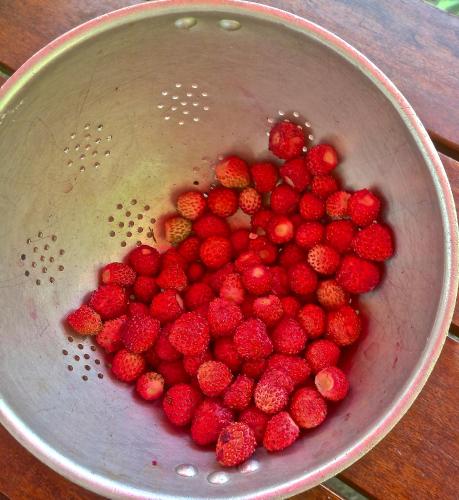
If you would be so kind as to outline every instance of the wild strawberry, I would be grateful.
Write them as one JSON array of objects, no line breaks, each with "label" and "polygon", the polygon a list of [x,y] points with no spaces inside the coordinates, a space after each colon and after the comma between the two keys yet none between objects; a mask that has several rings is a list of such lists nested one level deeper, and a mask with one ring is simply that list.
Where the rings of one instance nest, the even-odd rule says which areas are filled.
[{"label": "wild strawberry", "polygon": [[161,359],[159,357],[156,352],[155,345],[151,346],[146,352],[142,354],[144,357],[146,361],[150,366],[152,368],[156,371],[160,363],[161,363]]},{"label": "wild strawberry", "polygon": [[245,291],[242,282],[241,276],[237,273],[233,273],[226,275],[224,280],[220,289],[220,297],[227,300],[232,301],[237,304],[241,304],[244,300],[245,295]]},{"label": "wild strawberry", "polygon": [[302,308],[298,314],[298,320],[305,331],[310,338],[316,338],[324,334],[326,326],[326,315],[323,309],[319,306],[315,304],[307,304]]},{"label": "wild strawberry", "polygon": [[266,361],[263,357],[262,359],[249,359],[243,362],[241,369],[242,373],[251,378],[256,380],[260,378],[264,371],[266,366]]},{"label": "wild strawberry", "polygon": [[327,197],[325,205],[325,210],[327,215],[333,219],[342,219],[348,217],[348,204],[351,194],[345,191],[337,191]]},{"label": "wild strawberry", "polygon": [[286,184],[281,184],[276,186],[271,193],[270,200],[270,205],[273,212],[284,215],[291,213],[295,211],[298,205],[299,199],[299,194],[291,187]]},{"label": "wild strawberry", "polygon": [[254,316],[253,311],[253,303],[255,299],[256,298],[252,296],[248,296],[244,301],[242,304],[240,304],[242,314],[245,319],[250,318]]},{"label": "wild strawberry", "polygon": [[336,309],[342,306],[347,304],[349,301],[349,297],[346,291],[334,280],[327,280],[320,282],[316,292],[318,303],[327,309]]},{"label": "wild strawberry", "polygon": [[153,276],[157,274],[160,266],[160,254],[156,249],[147,245],[141,245],[132,250],[128,256],[128,260],[130,265],[138,275],[147,276]]},{"label": "wild strawberry", "polygon": [[329,223],[325,228],[325,239],[328,244],[340,253],[343,253],[349,250],[353,239],[355,230],[354,226],[352,222],[348,220],[336,220]]},{"label": "wild strawberry", "polygon": [[254,396],[255,406],[265,413],[270,414],[275,414],[282,410],[288,405],[289,393],[287,389],[269,380],[264,381],[260,380],[255,387]]},{"label": "wild strawberry", "polygon": [[340,257],[337,251],[331,247],[325,244],[318,244],[309,250],[307,259],[309,264],[314,270],[320,274],[330,275],[334,274],[339,265],[340,261]]},{"label": "wild strawberry", "polygon": [[295,158],[301,154],[306,142],[303,129],[294,123],[283,121],[274,125],[270,131],[269,140],[269,149],[273,154],[279,158],[287,160]]},{"label": "wild strawberry", "polygon": [[152,401],[158,399],[162,396],[164,388],[164,378],[159,374],[155,372],[147,372],[140,376],[136,383],[136,391],[140,397],[148,401]]},{"label": "wild strawberry", "polygon": [[185,426],[190,422],[201,399],[198,391],[191,386],[192,385],[182,383],[173,386],[167,391],[163,400],[163,409],[167,417],[171,423],[177,426]]},{"label": "wild strawberry", "polygon": [[204,363],[213,359],[211,354],[207,349],[206,351],[197,355],[185,355],[183,358],[183,366],[187,374],[193,377],[197,374],[199,367]]},{"label": "wild strawberry", "polygon": [[327,337],[339,346],[346,346],[355,342],[361,334],[361,321],[359,316],[355,310],[351,307],[346,305],[336,310],[330,311],[327,318]]},{"label": "wild strawberry", "polygon": [[211,360],[204,363],[199,367],[197,374],[197,379],[201,390],[205,395],[213,397],[222,394],[231,382],[232,378],[231,370],[223,363],[219,361],[215,361]]},{"label": "wild strawberry", "polygon": [[185,307],[189,310],[195,310],[204,304],[208,304],[214,298],[214,294],[210,286],[205,283],[194,283],[188,287],[185,293],[184,297],[184,301]]},{"label": "wild strawberry", "polygon": [[275,295],[272,294],[264,297],[259,297],[254,300],[253,307],[254,316],[260,319],[268,326],[273,325],[279,321],[283,315],[283,310],[281,300]]},{"label": "wild strawberry", "polygon": [[262,261],[262,263],[269,265],[274,263],[276,260],[278,255],[278,251],[277,247],[273,243],[269,242],[265,236],[257,236],[255,239],[251,239],[249,243],[249,250],[256,252]]},{"label": "wild strawberry", "polygon": [[134,353],[140,353],[146,351],[155,341],[159,334],[160,329],[160,325],[159,321],[148,316],[140,315],[142,316],[135,316],[128,319],[121,333],[121,339],[125,347],[130,351]]},{"label": "wild strawberry", "polygon": [[279,257],[280,265],[285,269],[286,269],[294,265],[304,261],[306,259],[306,255],[302,248],[295,243],[290,243],[285,245],[282,250]]},{"label": "wild strawberry", "polygon": [[348,205],[349,216],[354,223],[359,226],[367,226],[377,219],[380,211],[381,205],[381,200],[368,189],[363,189],[353,193],[349,200]]},{"label": "wild strawberry", "polygon": [[324,229],[322,224],[318,222],[312,221],[302,223],[297,229],[295,236],[295,240],[298,245],[303,248],[309,249],[318,244],[322,241],[324,234]]},{"label": "wild strawberry", "polygon": [[135,281],[133,288],[133,292],[137,300],[147,303],[151,302],[152,298],[158,291],[158,286],[155,279],[149,276],[138,276]]},{"label": "wild strawberry", "polygon": [[292,318],[283,318],[274,329],[271,335],[271,340],[272,340],[275,352],[287,354],[297,354],[305,348],[307,337],[305,332],[298,322]]},{"label": "wild strawberry", "polygon": [[173,321],[181,315],[183,311],[183,301],[175,289],[168,289],[154,297],[150,306],[150,314],[162,323]]},{"label": "wild strawberry", "polygon": [[343,371],[334,366],[330,366],[323,369],[315,376],[315,384],[318,390],[324,398],[333,401],[339,401],[345,398],[349,390],[349,382]]},{"label": "wild strawberry", "polygon": [[196,312],[189,312],[182,314],[174,323],[169,338],[172,345],[180,352],[185,355],[197,355],[206,351],[210,340],[209,327],[206,319]]},{"label": "wild strawberry", "polygon": [[264,234],[267,230],[269,222],[273,215],[273,211],[266,209],[261,209],[251,216],[251,227],[254,232],[258,234]]},{"label": "wild strawberry", "polygon": [[184,261],[190,263],[196,261],[199,257],[199,252],[200,242],[199,238],[194,236],[190,236],[180,243],[181,244],[177,247],[177,251]]},{"label": "wild strawberry", "polygon": [[240,192],[239,197],[239,206],[243,212],[249,215],[253,215],[260,209],[262,201],[261,196],[254,188],[250,187],[246,187]]},{"label": "wild strawberry", "polygon": [[225,280],[229,275],[234,273],[234,264],[230,262],[221,268],[214,272],[208,275],[205,282],[211,286],[215,293],[219,293]]},{"label": "wild strawberry", "polygon": [[305,190],[309,184],[311,176],[309,172],[306,167],[305,158],[303,157],[298,157],[285,162],[280,168],[280,172],[281,176],[285,183],[294,188],[296,191],[301,192]]},{"label": "wild strawberry", "polygon": [[325,400],[316,389],[309,387],[305,387],[297,390],[292,397],[290,407],[290,414],[298,426],[302,429],[309,429],[314,428],[321,424],[325,419],[327,415],[327,405]]},{"label": "wild strawberry", "polygon": [[180,359],[181,355],[173,346],[170,342],[168,337],[170,333],[172,326],[171,322],[161,329],[161,330],[153,347],[160,360],[165,361],[175,361]]},{"label": "wild strawberry", "polygon": [[288,412],[284,411],[274,416],[268,421],[263,440],[263,445],[267,451],[273,452],[282,450],[293,444],[299,436],[299,428]]},{"label": "wild strawberry", "polygon": [[278,386],[284,388],[289,395],[294,389],[294,383],[292,379],[288,374],[283,368],[273,368],[268,366],[265,371],[262,375],[260,379],[260,383],[265,383],[271,385]]},{"label": "wild strawberry", "polygon": [[136,273],[131,267],[126,264],[117,262],[112,263],[108,264],[102,269],[101,276],[101,280],[103,284],[113,284],[118,285],[124,287],[133,285],[135,281],[136,277]]},{"label": "wild strawberry", "polygon": [[338,156],[336,150],[331,145],[325,144],[319,144],[309,149],[306,155],[306,164],[309,171],[314,175],[327,175],[338,165]]},{"label": "wild strawberry", "polygon": [[238,465],[244,462],[254,453],[256,446],[256,441],[253,431],[246,424],[239,422],[234,422],[225,427],[221,432],[218,439],[216,447],[216,457],[220,465],[230,467]]},{"label": "wild strawberry", "polygon": [[242,411],[240,415],[239,421],[247,425],[251,428],[254,433],[255,438],[258,444],[262,443],[266,427],[269,417],[255,406],[252,406]]},{"label": "wild strawberry", "polygon": [[236,327],[242,322],[242,315],[240,307],[235,302],[221,298],[217,298],[210,302],[208,312],[208,320],[210,331],[215,337],[231,334]]},{"label": "wild strawberry", "polygon": [[169,247],[161,256],[161,267],[162,269],[173,266],[177,266],[181,268],[185,269],[187,263],[180,253],[179,253],[177,249],[173,247]]},{"label": "wild strawberry", "polygon": [[205,270],[204,266],[200,263],[196,262],[191,262],[188,267],[186,271],[186,274],[188,282],[193,283],[201,280],[205,274]]},{"label": "wild strawberry", "polygon": [[267,368],[271,369],[275,368],[284,371],[291,379],[294,385],[303,384],[310,377],[311,370],[305,359],[294,355],[288,355],[279,353],[275,353],[268,358],[267,364]]},{"label": "wild strawberry", "polygon": [[185,289],[187,285],[187,278],[185,273],[182,267],[177,265],[169,265],[164,267],[159,275],[156,280],[157,285],[164,290],[169,289],[173,289],[179,291],[181,291]]},{"label": "wild strawberry", "polygon": [[103,320],[112,319],[120,316],[126,312],[127,306],[127,296],[124,289],[117,285],[101,285],[98,289],[93,292],[89,301],[89,306],[97,313],[98,313]]},{"label": "wild strawberry", "polygon": [[346,255],[342,260],[336,276],[336,280],[347,292],[355,294],[360,294],[368,292],[374,289],[380,283],[380,271],[375,263],[362,259],[353,255]]},{"label": "wild strawberry", "polygon": [[201,239],[205,239],[211,236],[218,236],[227,237],[230,233],[230,229],[227,221],[211,213],[208,213],[203,215],[193,222],[192,228],[195,234]]},{"label": "wild strawberry", "polygon": [[301,295],[306,295],[315,291],[318,285],[318,281],[316,272],[312,269],[310,265],[306,263],[299,263],[294,265],[289,268],[288,273],[290,289],[295,293]]},{"label": "wild strawberry", "polygon": [[266,162],[262,163],[258,163],[253,165],[250,170],[251,176],[256,190],[260,193],[267,193],[271,191],[275,186],[278,180],[278,172],[276,166],[271,163]]},{"label": "wild strawberry", "polygon": [[165,385],[170,387],[176,385],[176,384],[187,383],[189,382],[189,377],[187,373],[184,368],[183,364],[181,360],[167,361],[162,360],[158,362],[156,369],[163,377],[165,381]]},{"label": "wild strawberry", "polygon": [[300,308],[300,303],[295,297],[291,296],[286,296],[281,298],[282,306],[284,312],[284,316],[287,317],[296,317],[297,314]]},{"label": "wild strawberry", "polygon": [[219,236],[211,236],[202,242],[200,249],[200,257],[205,266],[211,269],[217,269],[228,263],[230,261],[232,254],[232,249],[230,241],[227,238]]},{"label": "wild strawberry", "polygon": [[254,380],[244,375],[238,375],[232,383],[226,390],[223,397],[224,405],[229,408],[240,411],[243,410],[249,406],[252,399],[254,384]]},{"label": "wild strawberry", "polygon": [[175,245],[183,241],[190,235],[192,227],[191,221],[180,216],[172,216],[165,221],[164,225],[165,233],[165,237],[168,242]]},{"label": "wild strawberry", "polygon": [[285,269],[279,266],[275,266],[270,269],[271,279],[271,291],[276,295],[280,297],[287,295],[289,290],[288,285],[288,278],[287,273]]},{"label": "wild strawberry", "polygon": [[248,249],[249,242],[249,233],[248,229],[241,228],[232,232],[230,238],[234,253],[238,254]]},{"label": "wild strawberry", "polygon": [[177,210],[181,216],[185,218],[190,220],[194,220],[201,216],[204,212],[206,208],[206,200],[201,192],[197,191],[190,191],[180,194],[177,200]]},{"label": "wild strawberry", "polygon": [[272,343],[266,331],[266,326],[260,319],[249,319],[242,322],[236,329],[234,337],[234,341],[239,354],[244,359],[257,359],[264,358],[270,355],[273,349]]},{"label": "wild strawberry", "polygon": [[147,305],[141,302],[131,301],[128,305],[128,312],[129,316],[144,315],[149,315],[149,309]]},{"label": "wild strawberry", "polygon": [[232,188],[246,188],[250,183],[250,174],[246,162],[236,156],[229,156],[216,165],[215,171],[217,180],[225,187]]},{"label": "wild strawberry", "polygon": [[374,223],[364,228],[356,234],[352,242],[352,246],[356,254],[360,257],[369,260],[382,262],[392,257],[394,250],[393,240],[391,230],[386,226],[378,223]]},{"label": "wild strawberry", "polygon": [[103,325],[99,314],[92,308],[86,305],[83,305],[68,315],[67,320],[68,325],[77,333],[83,335],[97,335],[101,330]]},{"label": "wild strawberry", "polygon": [[214,344],[214,348],[213,352],[216,360],[223,362],[233,372],[238,372],[241,367],[242,361],[237,351],[236,345],[231,337],[222,337],[216,339]]},{"label": "wild strawberry", "polygon": [[207,202],[209,210],[216,215],[223,218],[233,215],[238,210],[238,195],[235,190],[224,187],[217,187],[209,191]]},{"label": "wild strawberry", "polygon": [[306,347],[305,358],[313,373],[315,374],[327,367],[336,365],[340,356],[340,348],[333,342],[326,339],[320,339],[311,343]]},{"label": "wild strawberry", "polygon": [[322,218],[325,212],[325,208],[323,200],[315,196],[314,194],[307,192],[301,198],[299,204],[299,211],[302,218],[307,221],[314,221],[318,220]]},{"label": "wild strawberry", "polygon": [[270,273],[268,268],[262,265],[257,265],[250,268],[243,272],[242,277],[242,281],[245,288],[248,292],[254,295],[262,295],[270,290],[271,284],[271,278]]},{"label": "wild strawberry", "polygon": [[339,189],[338,181],[331,175],[319,175],[317,176],[313,176],[311,184],[311,192],[316,196],[320,198],[325,199],[333,193]]},{"label": "wild strawberry", "polygon": [[130,352],[125,349],[120,349],[114,356],[111,368],[113,374],[118,380],[129,383],[134,381],[146,370],[146,363],[144,358],[142,355]]},{"label": "wild strawberry", "polygon": [[191,429],[191,436],[194,442],[200,446],[206,446],[217,442],[220,433],[224,427],[225,427],[233,421],[233,413],[230,409],[226,408],[217,401],[213,399],[205,399],[196,409],[192,420]]},{"label": "wild strawberry", "polygon": [[277,244],[281,244],[286,243],[292,239],[294,234],[294,230],[293,225],[289,218],[283,215],[275,214],[270,220],[268,225],[267,232],[268,236],[273,243]]},{"label": "wild strawberry", "polygon": [[121,333],[128,317],[124,315],[112,320],[109,320],[104,323],[102,328],[100,332],[96,335],[96,342],[108,353],[117,352],[122,346],[121,337]]}]

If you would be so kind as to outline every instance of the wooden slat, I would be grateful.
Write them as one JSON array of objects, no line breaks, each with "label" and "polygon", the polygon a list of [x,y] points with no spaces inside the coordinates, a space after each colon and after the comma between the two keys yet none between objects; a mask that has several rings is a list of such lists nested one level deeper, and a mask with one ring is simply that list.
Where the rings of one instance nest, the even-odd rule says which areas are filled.
[{"label": "wooden slat", "polygon": [[344,481],[364,490],[370,495],[387,500],[404,498],[429,499],[450,499],[457,498],[457,458],[459,454],[459,434],[458,430],[459,408],[457,394],[457,376],[459,369],[459,343],[448,338],[440,358],[431,376],[422,392],[406,415],[387,437],[363,458],[338,476]]},{"label": "wooden slat", "polygon": [[335,493],[327,487],[323,485],[317,487],[295,496],[289,500],[343,500],[343,498]]}]

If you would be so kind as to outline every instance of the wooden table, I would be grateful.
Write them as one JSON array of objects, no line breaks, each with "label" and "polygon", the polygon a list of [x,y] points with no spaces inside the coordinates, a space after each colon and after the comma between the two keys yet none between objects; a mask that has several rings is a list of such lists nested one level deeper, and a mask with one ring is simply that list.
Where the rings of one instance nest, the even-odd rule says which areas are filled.
[{"label": "wooden table", "polygon": [[[441,155],[459,207],[459,83],[459,18],[446,14],[418,0],[263,0],[267,4],[285,9],[316,22],[336,33],[366,54],[392,79],[410,101],[428,130]],[[459,365],[459,344],[453,332],[459,332],[459,310],[457,307],[450,335],[432,375],[419,397],[403,419],[385,439],[362,459],[340,474],[339,479],[370,497],[382,498],[449,499],[457,498],[457,469],[459,453],[457,380]],[[65,0],[0,0],[0,83],[36,51],[59,34],[95,16],[120,7],[139,3],[135,0]],[[41,463],[17,443],[4,429],[0,428],[0,497],[15,499],[91,499],[100,498],[69,482]],[[296,497],[296,499],[329,499],[340,498],[323,485]]]}]

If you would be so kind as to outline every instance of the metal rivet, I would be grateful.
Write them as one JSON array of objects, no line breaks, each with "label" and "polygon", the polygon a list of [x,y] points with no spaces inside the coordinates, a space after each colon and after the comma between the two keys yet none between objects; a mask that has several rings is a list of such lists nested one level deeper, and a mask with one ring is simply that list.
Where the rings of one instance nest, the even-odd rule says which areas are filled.
[{"label": "metal rivet", "polygon": [[243,474],[245,474],[257,471],[260,467],[260,464],[258,460],[254,459],[250,459],[245,462],[238,467],[239,472]]},{"label": "metal rivet", "polygon": [[224,484],[228,482],[230,478],[229,479],[229,475],[225,472],[221,471],[217,471],[210,473],[207,477],[208,482],[212,484]]},{"label": "metal rivet", "polygon": [[185,477],[195,477],[198,473],[198,469],[194,466],[190,464],[181,464],[176,467],[175,470],[178,475]]},{"label": "metal rivet", "polygon": [[235,31],[241,28],[241,24],[239,21],[226,19],[222,19],[218,23],[221,28],[227,31]]},{"label": "metal rivet", "polygon": [[197,23],[197,19],[193,17],[189,16],[191,17],[185,17],[177,19],[174,24],[177,28],[182,29],[189,29],[196,25]]}]

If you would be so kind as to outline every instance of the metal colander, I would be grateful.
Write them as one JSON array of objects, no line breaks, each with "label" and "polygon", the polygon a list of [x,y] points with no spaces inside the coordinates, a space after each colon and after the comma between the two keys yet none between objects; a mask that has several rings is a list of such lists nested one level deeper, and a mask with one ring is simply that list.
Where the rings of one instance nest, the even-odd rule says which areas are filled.
[{"label": "metal colander", "polygon": [[[444,171],[427,135],[407,102],[381,72],[345,42],[310,22],[264,6],[227,0],[169,1],[134,6],[99,18],[66,34],[31,58],[0,91],[1,334],[0,406],[3,425],[29,450],[68,478],[109,497],[168,498],[253,498],[282,497],[317,484],[355,461],[384,436],[408,408],[426,380],[441,349],[452,312],[457,281],[457,238],[454,205]],[[214,159],[231,152],[250,160],[266,156],[266,129],[282,116],[295,120],[319,141],[332,141],[344,159],[339,169],[350,189],[369,186],[384,195],[387,219],[397,234],[397,256],[387,265],[384,282],[377,292],[366,296],[360,306],[368,320],[368,331],[347,361],[352,390],[348,398],[331,411],[330,419],[281,454],[268,454],[259,449],[252,460],[238,469],[223,470],[217,466],[213,452],[194,447],[188,435],[166,424],[159,405],[142,403],[125,385],[112,380],[103,355],[90,339],[72,336],[61,321],[96,285],[100,264],[119,259],[138,242],[162,245],[161,218],[172,210],[175,193],[194,184],[206,189],[212,181]]]}]

